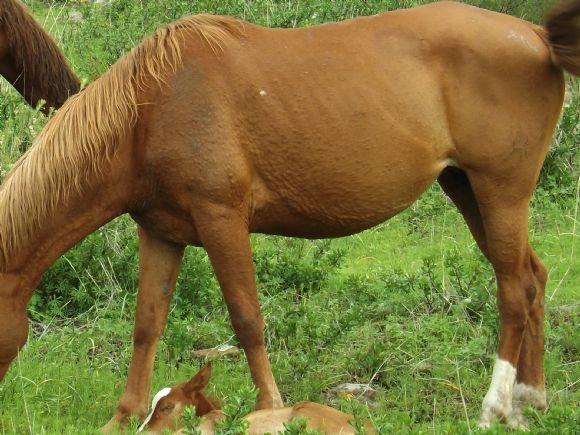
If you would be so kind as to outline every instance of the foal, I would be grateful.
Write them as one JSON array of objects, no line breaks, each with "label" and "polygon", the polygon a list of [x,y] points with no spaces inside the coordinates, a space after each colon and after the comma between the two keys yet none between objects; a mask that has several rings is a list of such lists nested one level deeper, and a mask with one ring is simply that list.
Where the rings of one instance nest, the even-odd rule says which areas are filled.
[{"label": "foal", "polygon": [[[173,387],[160,390],[153,399],[150,413],[138,431],[154,434],[161,433],[167,429],[177,432],[182,425],[182,412],[185,407],[195,406],[196,416],[202,416],[202,423],[195,429],[203,435],[214,434],[218,421],[224,417],[216,402],[205,395],[204,389],[211,377],[211,367],[209,363],[188,381]],[[284,424],[295,418],[302,418],[307,420],[307,429],[315,429],[321,433],[336,434],[354,434],[355,430],[349,423],[355,416],[343,413],[327,406],[309,402],[301,402],[291,407],[256,411],[249,414],[245,417],[249,424],[248,431],[249,435],[268,433],[275,434],[284,432]],[[365,433],[371,434],[375,433],[370,423],[365,422]]]}]

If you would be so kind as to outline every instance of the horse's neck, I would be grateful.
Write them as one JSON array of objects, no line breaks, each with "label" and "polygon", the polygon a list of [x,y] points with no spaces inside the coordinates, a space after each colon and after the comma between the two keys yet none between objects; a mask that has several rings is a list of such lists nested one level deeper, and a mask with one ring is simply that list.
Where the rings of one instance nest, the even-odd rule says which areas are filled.
[{"label": "horse's neck", "polygon": [[[43,113],[48,114],[51,108],[59,108],[68,97],[78,91],[78,87],[71,86],[70,92],[63,87],[62,91],[58,91],[61,95],[57,97],[54,91],[48,87],[49,81],[40,82],[27,73],[26,67],[22,65],[18,65],[10,54],[9,54],[0,59],[0,75],[4,77],[22,96],[31,107],[36,108],[41,99],[47,103],[40,109]],[[56,86],[53,82],[52,86]]]},{"label": "horse's neck", "polygon": [[0,75],[4,78],[17,89],[17,91],[23,95],[29,104],[32,104],[29,99],[30,95],[25,95],[25,90],[23,85],[24,81],[24,72],[22,67],[17,67],[12,57],[8,40],[0,28]]},{"label": "horse's neck", "polygon": [[30,297],[44,272],[64,253],[88,235],[123,212],[126,205],[126,192],[114,188],[110,183],[92,186],[90,190],[80,195],[73,196],[64,204],[59,204],[55,212],[46,217],[38,228],[27,238],[26,242],[12,253],[5,266],[6,272],[12,272],[18,274],[22,280],[22,290],[26,296]]},{"label": "horse's neck", "polygon": [[48,91],[39,88],[38,84],[31,83],[31,78],[26,72],[25,65],[20,65],[15,62],[14,57],[7,38],[0,28],[0,75],[6,79],[24,98],[31,106],[35,107],[41,97],[47,99]]},{"label": "horse's neck", "polygon": [[[59,108],[69,96],[78,92],[80,88],[80,82],[70,67],[54,41],[49,36],[17,1],[10,0],[7,4],[2,6],[4,10],[0,17],[4,22],[0,30],[0,74],[13,85],[31,106],[35,107],[42,98],[47,104],[41,110],[47,114],[51,108]],[[38,62],[38,52],[43,58],[42,62]]]}]

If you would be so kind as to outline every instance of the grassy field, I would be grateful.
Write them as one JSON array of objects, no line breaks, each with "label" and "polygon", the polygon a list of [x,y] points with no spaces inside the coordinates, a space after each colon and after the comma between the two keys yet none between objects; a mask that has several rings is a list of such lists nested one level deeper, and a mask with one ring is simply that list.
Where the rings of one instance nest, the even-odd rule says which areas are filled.
[{"label": "grassy field", "polygon": [[[482,399],[489,384],[498,336],[494,273],[477,248],[458,213],[435,185],[414,206],[390,221],[356,236],[327,241],[309,241],[254,235],[252,239],[262,307],[267,323],[267,345],[276,378],[286,403],[309,400],[325,403],[370,419],[381,433],[468,433],[475,430]],[[93,433],[111,417],[124,386],[130,357],[137,277],[137,247],[135,224],[125,216],[102,228],[60,259],[46,274],[29,307],[32,324],[29,342],[0,386],[0,433],[69,434]],[[534,197],[530,219],[530,239],[550,271],[546,299],[546,368],[549,408],[546,412],[526,410],[531,433],[578,433],[580,426],[580,360],[579,310],[580,268],[578,240],[580,87],[571,80],[567,105]],[[147,1],[116,0],[109,8],[82,1],[28,2],[37,16],[54,35],[85,83],[94,79],[120,56],[159,25],[189,13],[206,12],[234,15],[269,26],[301,26],[422,4],[428,1],[328,0],[304,1],[187,0]],[[220,292],[204,251],[189,247],[183,264],[167,328],[159,348],[152,390],[188,379],[204,363],[190,356],[192,350],[236,342]],[[0,85],[0,169],[3,176],[45,123],[47,118],[26,106],[4,81]],[[225,403],[232,414],[250,411],[254,396],[245,357],[216,361],[210,390]],[[477,0],[469,2],[539,22],[549,1]],[[378,391],[376,403],[369,407],[356,397],[330,401],[326,391],[343,382],[368,382]],[[234,414],[223,433],[237,433]],[[487,433],[504,433],[509,429],[497,424]]]}]

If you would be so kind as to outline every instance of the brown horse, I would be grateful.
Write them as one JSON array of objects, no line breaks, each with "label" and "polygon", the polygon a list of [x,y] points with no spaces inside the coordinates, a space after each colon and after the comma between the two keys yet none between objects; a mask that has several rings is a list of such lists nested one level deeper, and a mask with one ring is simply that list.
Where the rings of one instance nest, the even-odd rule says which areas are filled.
[{"label": "brown horse", "polygon": [[13,85],[31,106],[35,107],[42,98],[47,104],[41,109],[45,114],[52,108],[60,108],[68,97],[78,92],[80,87],[79,80],[73,72],[56,44],[51,38],[33,18],[19,0],[0,0],[0,74]]},{"label": "brown horse", "polygon": [[344,236],[374,226],[406,208],[436,180],[460,209],[478,245],[494,267],[497,279],[501,334],[490,390],[484,398],[481,424],[486,425],[495,417],[512,421],[512,399],[546,407],[543,361],[544,290],[548,273],[527,240],[528,205],[563,104],[564,70],[580,74],[580,0],[554,8],[544,28],[512,17],[456,3],[446,2],[303,29],[268,29],[227,17],[199,16],[185,18],[162,29],[117,62],[111,70],[66,103],[8,175],[0,192],[0,373],[2,378],[28,336],[27,303],[43,272],[65,251],[112,218],[128,212],[139,224],[140,275],[133,353],[126,389],[110,425],[131,415],[145,416],[157,343],[163,328],[185,245],[205,247],[223,292],[235,332],[246,354],[254,383],[259,389],[257,409],[283,406],[264,347],[263,322],[257,298],[249,232],[313,238]]},{"label": "brown horse", "polygon": [[[168,430],[181,433],[183,409],[187,407],[195,406],[196,415],[203,417],[200,426],[196,427],[197,433],[204,435],[214,434],[220,419],[225,418],[217,402],[206,394],[204,390],[211,377],[211,366],[207,365],[187,382],[160,390],[153,398],[151,410],[138,432],[142,432],[150,434],[161,434]],[[251,413],[244,417],[248,424],[248,435],[255,435],[267,433],[275,434],[284,432],[284,425],[296,418],[306,419],[307,429],[314,429],[323,434],[355,434],[355,428],[349,423],[355,419],[353,415],[344,413],[330,407],[311,402],[300,402],[292,407],[260,410]],[[365,421],[365,433],[370,434],[375,433],[370,423]]]}]

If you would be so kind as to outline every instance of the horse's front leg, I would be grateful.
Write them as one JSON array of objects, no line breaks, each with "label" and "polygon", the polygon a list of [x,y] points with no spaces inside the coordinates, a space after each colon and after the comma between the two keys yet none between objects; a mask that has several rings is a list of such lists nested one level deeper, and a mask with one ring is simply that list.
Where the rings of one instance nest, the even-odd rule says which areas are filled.
[{"label": "horse's front leg", "polygon": [[148,412],[148,400],[157,345],[166,323],[168,310],[183,254],[184,247],[157,239],[140,226],[139,234],[140,276],[134,335],[134,348],[126,387],[114,416],[102,429],[103,432],[111,432],[119,423],[122,427],[130,415],[136,415],[142,419]]},{"label": "horse's front leg", "polygon": [[247,224],[236,211],[215,206],[198,210],[195,215],[197,230],[210,259],[224,296],[234,330],[246,355],[254,383],[259,391],[255,409],[276,408],[284,406],[271,369],[264,343],[263,320],[258,301],[255,281],[254,268]]}]

